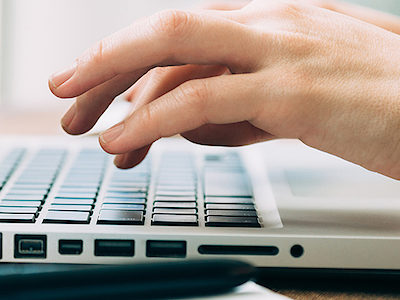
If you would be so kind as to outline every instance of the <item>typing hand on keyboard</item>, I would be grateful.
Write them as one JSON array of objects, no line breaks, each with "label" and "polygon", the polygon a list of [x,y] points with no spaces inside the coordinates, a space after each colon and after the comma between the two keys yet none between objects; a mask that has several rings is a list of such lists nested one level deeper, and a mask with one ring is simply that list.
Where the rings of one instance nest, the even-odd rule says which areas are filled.
[{"label": "typing hand on keyboard", "polygon": [[[127,119],[100,135],[101,146],[108,152],[117,155],[116,165],[126,168],[133,166],[143,159],[152,143],[160,138],[180,134],[194,142],[213,145],[241,145],[278,138],[298,138],[310,146],[329,152],[383,174],[400,179],[400,149],[399,145],[400,113],[398,107],[400,60],[400,41],[396,34],[348,17],[298,1],[269,1],[255,0],[239,10],[225,11],[165,11],[143,19],[101,41],[82,55],[72,67],[51,77],[49,84],[54,95],[64,98],[78,97],[76,102],[64,117],[62,123],[66,131],[73,134],[83,133],[91,128],[113,99],[134,84],[141,87],[135,97],[135,110]],[[157,71],[144,75],[157,66]]]}]

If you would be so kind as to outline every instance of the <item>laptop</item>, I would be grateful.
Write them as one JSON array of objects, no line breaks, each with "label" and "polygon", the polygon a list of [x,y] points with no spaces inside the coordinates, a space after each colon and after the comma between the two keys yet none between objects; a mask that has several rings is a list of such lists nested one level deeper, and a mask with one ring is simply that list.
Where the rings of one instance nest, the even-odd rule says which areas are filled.
[{"label": "laptop", "polygon": [[[307,147],[298,141],[279,140],[241,148],[224,148],[199,146],[180,139],[165,139],[156,143],[145,160],[138,166],[129,170],[120,170],[113,166],[111,157],[100,149],[96,138],[84,137],[0,136],[0,263],[56,263],[105,264],[215,258],[231,258],[247,261],[259,267],[298,269],[399,270],[400,233],[400,182],[373,173],[335,157]],[[34,88],[44,81],[38,76],[30,76],[28,70],[43,71],[45,79],[48,73],[44,68],[19,69],[21,76],[14,76],[12,62],[17,60],[22,67],[38,61],[42,64],[48,60],[33,59],[18,52],[27,48],[18,44],[12,50],[11,62],[7,64],[7,81],[2,88],[19,93],[14,99],[24,99],[23,91],[42,96]],[[12,78],[24,78],[29,77],[31,85],[21,89],[10,84]],[[30,13],[31,6],[19,5],[17,12],[29,12],[25,16],[46,12],[39,8],[35,14]],[[20,30],[12,37],[24,45],[26,30]]]},{"label": "laptop", "polygon": [[95,138],[45,137],[33,136],[29,137],[3,136],[0,140],[0,212],[1,262],[22,262],[97,264],[125,263],[212,258],[231,258],[247,261],[259,267],[376,270],[398,270],[400,217],[400,182],[376,174],[332,156],[310,148],[296,141],[281,140],[240,148],[227,148],[198,146],[180,139],[170,138],[157,142],[143,162],[135,168],[124,170],[117,169],[112,162],[112,157],[101,150]]}]

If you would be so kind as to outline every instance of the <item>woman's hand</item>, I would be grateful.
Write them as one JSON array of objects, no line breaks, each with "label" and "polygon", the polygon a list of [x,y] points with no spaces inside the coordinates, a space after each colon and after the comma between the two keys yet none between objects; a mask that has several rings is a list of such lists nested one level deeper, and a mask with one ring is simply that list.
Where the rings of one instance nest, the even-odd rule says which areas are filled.
[{"label": "woman's hand", "polygon": [[398,35],[349,17],[297,1],[276,1],[254,1],[240,9],[229,11],[204,11],[200,12],[166,11],[140,21],[100,42],[78,59],[73,67],[52,77],[49,84],[54,94],[65,98],[78,96],[77,101],[63,119],[63,126],[67,132],[74,134],[82,133],[90,129],[114,98],[136,82],[130,94],[137,107],[127,119],[100,136],[100,144],[108,153],[119,154],[116,162],[119,167],[131,167],[146,155],[149,145],[159,138],[180,133],[192,141],[207,144],[240,145],[272,139],[278,137],[297,138],[309,145],[400,180],[400,104],[399,100],[400,42]]}]

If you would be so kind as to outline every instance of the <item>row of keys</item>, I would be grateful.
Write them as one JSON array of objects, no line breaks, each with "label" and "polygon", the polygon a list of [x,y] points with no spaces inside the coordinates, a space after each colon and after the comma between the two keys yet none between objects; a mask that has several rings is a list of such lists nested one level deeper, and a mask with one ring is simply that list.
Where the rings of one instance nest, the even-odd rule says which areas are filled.
[{"label": "row of keys", "polygon": [[42,223],[82,224],[86,224],[90,223],[90,219],[104,175],[108,156],[99,150],[91,149],[83,149],[77,155],[70,167],[60,187],[55,194]]},{"label": "row of keys", "polygon": [[24,154],[25,150],[23,149],[13,149],[12,151],[8,153],[0,163],[0,192],[4,186],[7,182],[9,178],[21,160]]},{"label": "row of keys", "polygon": [[105,194],[97,222],[97,224],[128,225],[143,225],[145,218],[147,199],[147,195],[150,182],[150,161],[147,157],[141,164],[130,170],[120,170],[114,167],[111,179],[105,191]]},{"label": "row of keys", "polygon": [[65,155],[65,151],[60,149],[43,149],[36,152],[28,162],[22,172],[0,201],[0,222],[25,222],[34,223],[58,174]]},{"label": "row of keys", "polygon": [[255,206],[251,186],[247,174],[237,154],[232,153],[223,155],[210,155],[205,157],[204,172],[204,188],[205,198],[204,203],[205,221],[205,225],[209,227],[260,227],[260,225]]},{"label": "row of keys", "polygon": [[152,225],[175,226],[198,226],[197,201],[197,176],[193,156],[187,153],[165,153],[162,157],[158,172],[156,183],[155,196],[153,204],[152,219]]},{"label": "row of keys", "polygon": [[[34,222],[35,218],[37,215],[41,202],[33,203],[37,206],[30,206],[14,205],[15,201],[5,201],[2,199],[0,206],[0,222]],[[5,185],[10,177],[21,161],[25,153],[25,149],[14,149],[9,153],[8,153],[0,164],[0,191]]]}]

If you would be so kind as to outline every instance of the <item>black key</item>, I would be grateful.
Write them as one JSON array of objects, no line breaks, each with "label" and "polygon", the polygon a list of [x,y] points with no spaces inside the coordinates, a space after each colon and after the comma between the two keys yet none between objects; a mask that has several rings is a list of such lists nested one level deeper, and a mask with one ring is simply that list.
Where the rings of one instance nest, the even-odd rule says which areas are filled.
[{"label": "black key", "polygon": [[97,189],[99,185],[98,183],[94,183],[78,182],[71,183],[65,182],[63,182],[63,186],[62,184],[61,188],[93,188]]},{"label": "black key", "polygon": [[154,208],[153,211],[153,213],[158,214],[184,214],[193,215],[197,214],[197,210],[195,209],[189,209],[177,208],[179,209],[173,208]]},{"label": "black key", "polygon": [[74,224],[88,224],[90,221],[90,216],[89,212],[75,211],[48,211],[45,218],[44,217],[43,223],[53,223]]},{"label": "black key", "polygon": [[57,193],[55,198],[62,198],[79,199],[95,199],[97,194],[96,192],[88,193],[82,193],[79,192],[75,193]]},{"label": "black key", "polygon": [[125,225],[143,225],[144,223],[144,215],[142,211],[134,211],[128,210],[130,211],[122,210],[101,210],[97,222],[98,224],[102,224]]},{"label": "black key", "polygon": [[196,192],[194,191],[175,191],[163,190],[159,190],[157,188],[156,192],[156,195],[159,196],[164,196],[181,197],[194,197],[196,196]]},{"label": "black key", "polygon": [[63,185],[70,186],[88,186],[99,187],[100,183],[100,180],[93,181],[81,180],[73,180],[65,179],[63,183]]},{"label": "black key", "polygon": [[25,190],[49,190],[51,186],[50,184],[14,184],[12,187],[12,189]]},{"label": "black key", "polygon": [[90,205],[76,205],[70,204],[72,205],[64,204],[58,204],[52,203],[49,209],[49,210],[68,211],[85,211],[89,212],[92,210],[92,206]]},{"label": "black key", "polygon": [[141,204],[103,204],[102,207],[102,209],[116,210],[143,210],[145,209],[145,205]]},{"label": "black key", "polygon": [[0,222],[4,222],[23,223],[34,223],[35,221],[35,214],[0,214]]},{"label": "black key", "polygon": [[74,199],[62,198],[58,198],[60,199],[55,199],[54,198],[53,203],[58,204],[68,204],[85,205],[92,205],[94,204],[94,200],[92,199]]},{"label": "black key", "polygon": [[152,225],[156,225],[177,226],[197,226],[198,224],[198,220],[196,215],[179,215],[159,214],[153,214],[152,221]]},{"label": "black key", "polygon": [[39,178],[37,179],[31,178],[29,179],[18,179],[16,182],[17,185],[36,185],[34,184],[41,185],[48,185],[52,184],[53,180],[44,180]]},{"label": "black key", "polygon": [[133,183],[117,182],[113,182],[108,186],[112,189],[127,188],[140,188],[147,189],[148,185],[149,185],[148,182],[140,183]]},{"label": "black key", "polygon": [[229,216],[248,217],[257,217],[257,212],[254,210],[206,210],[206,215],[211,216]]},{"label": "black key", "polygon": [[46,189],[20,189],[13,187],[8,191],[8,194],[6,195],[42,195],[42,196],[47,194],[48,190]]},{"label": "black key", "polygon": [[144,204],[146,203],[146,199],[144,198],[111,198],[108,197],[104,198],[104,203],[113,203],[130,204]]},{"label": "black key", "polygon": [[159,208],[196,208],[196,205],[198,205],[194,202],[160,202],[156,201],[153,206]]},{"label": "black key", "polygon": [[196,197],[194,196],[177,197],[169,196],[155,196],[155,201],[166,202],[194,202],[196,201]]},{"label": "black key", "polygon": [[196,182],[192,180],[186,181],[188,180],[182,180],[170,179],[166,180],[162,179],[159,179],[157,183],[159,187],[160,186],[165,186],[163,185],[171,186],[175,186],[188,187],[195,188],[197,184],[196,183]]},{"label": "black key", "polygon": [[129,178],[121,177],[113,177],[110,184],[113,185],[120,185],[122,184],[127,185],[134,186],[142,184],[146,184],[150,181],[149,180],[147,177],[137,178],[127,177]]},{"label": "black key", "polygon": [[36,214],[38,210],[38,207],[32,207],[14,206],[0,206],[0,213],[4,213],[8,214],[13,213],[32,214]]},{"label": "black key", "polygon": [[118,197],[125,198],[144,198],[147,196],[146,193],[140,192],[107,192],[106,195],[106,197],[115,198],[120,198]]},{"label": "black key", "polygon": [[1,200],[0,203],[1,206],[20,206],[39,207],[42,205],[41,201],[34,201],[16,200]]},{"label": "black key", "polygon": [[255,210],[255,208],[253,204],[206,204],[205,207],[206,209],[210,209],[219,210],[217,209],[226,210]]},{"label": "black key", "polygon": [[172,185],[157,185],[157,190],[170,191],[192,191],[196,189],[196,188],[194,185],[192,186],[173,185]]},{"label": "black key", "polygon": [[121,193],[121,192],[123,193],[132,192],[130,193],[146,192],[146,188],[140,187],[119,187],[121,188],[109,187],[111,188],[107,189],[107,192],[114,193],[112,192]]},{"label": "black key", "polygon": [[30,195],[18,194],[11,194],[13,195],[6,194],[8,195],[4,196],[3,200],[17,200],[34,201],[43,201],[45,197],[44,195],[36,195],[28,194]]},{"label": "black key", "polygon": [[61,187],[58,193],[94,193],[96,194],[98,190],[98,188],[96,187]]},{"label": "black key", "polygon": [[29,181],[27,180],[34,182],[50,182],[54,179],[54,175],[45,175],[45,176],[38,174],[33,173],[31,174],[25,174],[17,179],[19,180],[17,181]]},{"label": "black key", "polygon": [[204,202],[207,204],[211,203],[230,204],[250,204],[254,203],[254,199],[252,198],[231,197],[206,197]]},{"label": "black key", "polygon": [[207,226],[214,227],[261,227],[258,221],[258,217],[236,217],[216,216],[207,216],[205,225]]}]

